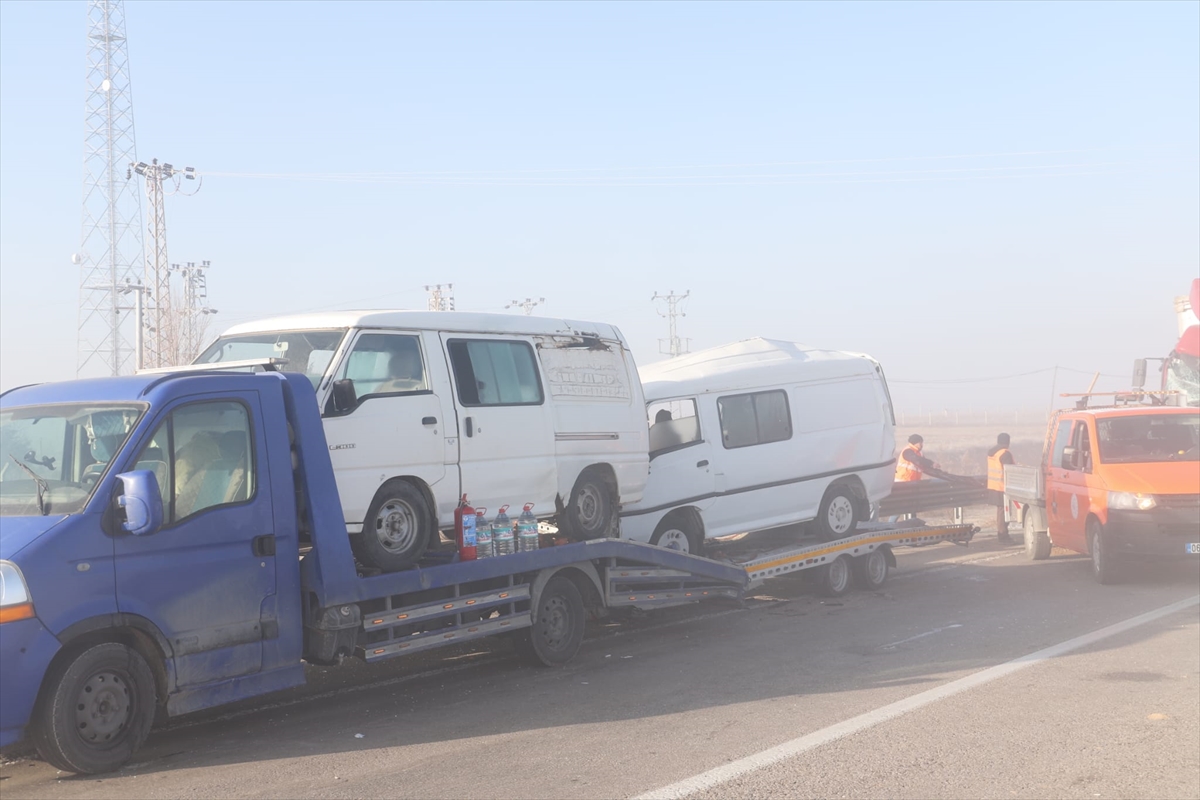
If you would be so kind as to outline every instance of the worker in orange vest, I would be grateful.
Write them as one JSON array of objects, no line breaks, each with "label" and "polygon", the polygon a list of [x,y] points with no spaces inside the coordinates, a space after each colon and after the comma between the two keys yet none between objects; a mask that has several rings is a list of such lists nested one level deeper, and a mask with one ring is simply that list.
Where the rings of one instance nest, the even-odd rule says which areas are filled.
[{"label": "worker in orange vest", "polygon": [[1004,464],[1015,464],[1015,459],[1009,449],[1010,437],[1008,433],[1000,433],[997,437],[997,444],[988,452],[987,463],[987,488],[995,493],[994,498],[997,509],[996,525],[998,541],[1002,544],[1011,544],[1012,540],[1009,533],[1006,511],[1006,500],[1004,494]]},{"label": "worker in orange vest", "polygon": [[927,470],[939,468],[936,463],[922,455],[923,447],[923,437],[918,434],[913,434],[908,438],[908,443],[902,450],[897,459],[897,465],[894,481],[899,482],[920,481]]}]

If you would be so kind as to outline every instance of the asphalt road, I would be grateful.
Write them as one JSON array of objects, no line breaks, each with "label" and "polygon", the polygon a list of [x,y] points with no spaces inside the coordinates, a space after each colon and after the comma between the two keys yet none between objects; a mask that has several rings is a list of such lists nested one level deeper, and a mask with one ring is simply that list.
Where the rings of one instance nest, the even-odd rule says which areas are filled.
[{"label": "asphalt road", "polygon": [[154,732],[135,764],[102,779],[62,776],[35,759],[0,764],[0,796],[15,798],[262,797],[568,798],[619,797],[966,797],[1198,798],[1200,786],[1200,567],[1186,563],[1134,570],[1120,586],[1094,584],[1085,559],[1056,551],[1049,562],[1027,562],[1019,549],[1001,550],[987,537],[966,550],[947,544],[899,552],[900,566],[881,592],[856,592],[832,602],[814,596],[799,575],[773,580],[743,606],[727,603],[668,609],[594,625],[578,657],[564,669],[524,667],[503,641],[413,661],[310,671],[310,686],[253,703],[184,718]]}]

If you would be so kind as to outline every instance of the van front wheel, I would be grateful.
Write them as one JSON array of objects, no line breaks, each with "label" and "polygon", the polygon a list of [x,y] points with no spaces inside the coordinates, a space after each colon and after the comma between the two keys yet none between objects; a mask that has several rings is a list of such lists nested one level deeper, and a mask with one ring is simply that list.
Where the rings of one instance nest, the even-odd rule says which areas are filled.
[{"label": "van front wheel", "polygon": [[568,505],[564,511],[564,530],[569,539],[576,541],[603,538],[613,535],[617,526],[618,502],[614,488],[601,470],[590,466],[583,471],[573,487]]},{"label": "van front wheel", "polygon": [[843,483],[830,486],[822,500],[814,526],[818,537],[824,541],[830,541],[853,535],[859,520],[860,500],[849,485]]},{"label": "van front wheel", "polygon": [[420,559],[430,542],[433,527],[432,516],[424,499],[418,489],[406,481],[393,480],[381,487],[368,511],[361,534],[350,537],[354,552],[359,561],[366,566],[392,572],[410,567]]}]

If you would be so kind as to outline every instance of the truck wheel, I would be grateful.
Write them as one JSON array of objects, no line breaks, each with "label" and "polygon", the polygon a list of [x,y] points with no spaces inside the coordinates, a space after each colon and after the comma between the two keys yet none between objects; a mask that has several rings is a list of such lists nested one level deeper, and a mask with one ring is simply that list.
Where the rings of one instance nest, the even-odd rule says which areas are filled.
[{"label": "truck wheel", "polygon": [[677,513],[669,515],[659,524],[650,540],[651,544],[677,550],[685,554],[702,555],[704,538],[702,532],[698,530],[694,519],[686,513]]},{"label": "truck wheel", "polygon": [[841,555],[822,567],[818,568],[818,590],[821,595],[828,597],[837,597],[846,593],[851,585],[851,565],[849,557],[845,555]]},{"label": "truck wheel", "polygon": [[1023,523],[1023,533],[1025,550],[1029,560],[1046,560],[1050,555],[1052,547],[1047,531],[1035,531],[1034,514],[1027,510]]},{"label": "truck wheel", "polygon": [[822,541],[829,541],[853,535],[859,520],[859,511],[860,501],[849,485],[843,482],[832,486],[827,490],[820,505],[814,528],[817,535]]},{"label": "truck wheel", "polygon": [[78,774],[93,774],[111,771],[123,765],[146,739],[155,715],[155,685],[151,670],[142,656],[130,648],[118,643],[105,643],[88,648],[51,674],[36,714],[31,737],[38,752],[48,763],[61,770]]},{"label": "truck wheel", "polygon": [[603,538],[614,534],[617,522],[618,502],[613,488],[601,469],[590,467],[582,472],[572,490],[568,505],[564,513],[564,528],[569,539],[576,541]]},{"label": "truck wheel", "polygon": [[527,631],[522,643],[527,659],[536,665],[560,666],[567,663],[575,656],[582,642],[586,621],[583,599],[577,586],[568,578],[556,575],[547,582],[537,599],[537,604],[533,611],[533,624]]},{"label": "truck wheel", "polygon": [[1087,521],[1086,528],[1091,564],[1092,574],[1100,584],[1109,585],[1116,583],[1119,578],[1119,565],[1109,547],[1101,525],[1098,521],[1093,518]]},{"label": "truck wheel", "polygon": [[420,491],[409,482],[394,479],[380,488],[368,511],[361,534],[350,536],[355,555],[364,565],[391,572],[407,568],[419,561],[430,541],[433,527],[432,516]]},{"label": "truck wheel", "polygon": [[853,565],[855,575],[860,587],[869,590],[876,590],[882,587],[888,577],[889,567],[887,555],[881,547],[867,554],[854,559]]}]

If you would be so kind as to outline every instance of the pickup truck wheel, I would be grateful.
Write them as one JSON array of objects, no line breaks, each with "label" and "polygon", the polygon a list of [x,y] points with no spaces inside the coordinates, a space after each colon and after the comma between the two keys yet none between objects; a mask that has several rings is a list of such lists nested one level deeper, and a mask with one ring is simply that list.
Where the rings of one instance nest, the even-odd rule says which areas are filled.
[{"label": "pickup truck wheel", "polygon": [[702,555],[703,551],[703,533],[698,530],[694,520],[685,514],[676,514],[669,516],[659,524],[650,540],[651,544],[677,550],[686,554]]},{"label": "pickup truck wheel", "polygon": [[120,643],[105,643],[88,648],[51,674],[35,717],[31,738],[40,755],[50,764],[61,770],[78,774],[94,774],[112,771],[125,763],[145,740],[155,716],[155,684],[151,671],[142,655]]},{"label": "pickup truck wheel", "polygon": [[582,642],[586,621],[585,609],[579,589],[570,579],[562,576],[554,576],[546,583],[537,599],[537,604],[533,611],[533,623],[521,642],[527,659],[536,665],[559,666],[567,663],[575,656]]},{"label": "pickup truck wheel", "polygon": [[829,541],[846,537],[853,534],[858,524],[860,512],[860,501],[849,485],[842,483],[831,486],[826,492],[820,505],[814,528],[817,535],[822,541]]},{"label": "pickup truck wheel", "polygon": [[1092,574],[1100,584],[1109,585],[1116,583],[1119,578],[1119,565],[1109,547],[1101,525],[1096,519],[1089,519],[1086,526],[1087,538],[1091,560]]},{"label": "pickup truck wheel", "polygon": [[378,492],[368,511],[361,534],[350,537],[355,555],[364,565],[391,572],[407,568],[418,562],[430,542],[432,527],[431,514],[420,492],[408,482],[396,480],[385,484]]},{"label": "pickup truck wheel", "polygon": [[821,595],[828,597],[837,597],[846,593],[851,585],[851,567],[850,558],[844,554],[836,558],[831,562],[818,569],[818,590]]},{"label": "pickup truck wheel", "polygon": [[568,505],[564,511],[564,529],[568,538],[575,541],[604,538],[613,534],[617,523],[618,502],[613,488],[600,469],[590,467],[582,472],[572,490]]},{"label": "pickup truck wheel", "polygon": [[1034,515],[1031,511],[1027,511],[1023,523],[1023,535],[1026,554],[1030,560],[1046,560],[1050,555],[1052,547],[1047,531],[1039,531],[1035,530]]},{"label": "pickup truck wheel", "polygon": [[882,587],[888,577],[889,567],[887,555],[881,547],[865,555],[854,559],[854,572],[860,587],[870,590],[876,590]]}]

